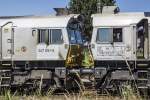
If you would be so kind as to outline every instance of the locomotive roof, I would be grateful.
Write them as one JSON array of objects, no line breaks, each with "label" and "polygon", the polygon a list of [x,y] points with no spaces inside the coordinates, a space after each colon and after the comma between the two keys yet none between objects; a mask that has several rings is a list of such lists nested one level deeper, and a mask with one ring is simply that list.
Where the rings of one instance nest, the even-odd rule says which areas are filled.
[{"label": "locomotive roof", "polygon": [[48,16],[8,16],[0,17],[0,26],[2,26],[7,23],[10,22],[14,23],[13,24],[13,26],[20,27],[33,27],[31,28],[36,27],[36,28],[39,27],[49,27],[53,28],[62,27],[67,27],[67,25],[69,21],[72,17],[76,17],[78,15],[72,14],[68,15],[60,16],[52,16],[54,15]]},{"label": "locomotive roof", "polygon": [[146,18],[148,18],[150,21],[150,13],[148,12],[145,13],[141,12],[122,12],[124,13],[110,14],[94,14],[92,15],[93,21],[93,25],[94,27],[103,26],[105,27],[110,26],[127,26],[129,25],[138,23],[141,19]]}]

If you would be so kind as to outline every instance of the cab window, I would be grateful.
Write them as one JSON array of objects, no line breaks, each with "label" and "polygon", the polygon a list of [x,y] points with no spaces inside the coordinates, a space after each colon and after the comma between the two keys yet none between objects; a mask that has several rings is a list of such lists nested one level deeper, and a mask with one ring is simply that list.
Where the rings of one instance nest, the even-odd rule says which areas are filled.
[{"label": "cab window", "polygon": [[113,42],[123,42],[122,32],[122,28],[114,28],[113,31]]},{"label": "cab window", "polygon": [[63,43],[63,39],[62,32],[60,29],[52,29],[51,32],[51,44],[59,44]]},{"label": "cab window", "polygon": [[38,41],[39,45],[40,43],[53,44],[62,44],[63,42],[62,30],[60,29],[38,29],[37,33],[38,31]]},{"label": "cab window", "polygon": [[47,36],[48,38],[47,34],[48,36],[48,30],[46,29],[39,29],[38,32],[38,43],[47,43],[48,39]]},{"label": "cab window", "polygon": [[106,28],[102,28],[98,29],[97,38],[97,42],[99,43],[103,43],[101,42],[105,43],[112,42],[112,36],[111,38],[112,33],[112,29]]},{"label": "cab window", "polygon": [[123,42],[123,38],[122,35],[123,37],[122,28],[99,28],[97,32],[97,38],[96,39],[97,43],[108,43],[119,42]]}]

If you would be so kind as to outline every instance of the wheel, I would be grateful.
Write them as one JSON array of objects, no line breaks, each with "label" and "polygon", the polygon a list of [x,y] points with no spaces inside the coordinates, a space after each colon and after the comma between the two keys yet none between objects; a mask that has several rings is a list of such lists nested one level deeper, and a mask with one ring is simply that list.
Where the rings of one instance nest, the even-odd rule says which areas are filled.
[{"label": "wheel", "polygon": [[83,84],[80,78],[80,76],[75,73],[70,73],[72,74],[68,74],[67,77],[66,82],[66,86],[67,90],[74,92],[84,91],[85,89]]}]

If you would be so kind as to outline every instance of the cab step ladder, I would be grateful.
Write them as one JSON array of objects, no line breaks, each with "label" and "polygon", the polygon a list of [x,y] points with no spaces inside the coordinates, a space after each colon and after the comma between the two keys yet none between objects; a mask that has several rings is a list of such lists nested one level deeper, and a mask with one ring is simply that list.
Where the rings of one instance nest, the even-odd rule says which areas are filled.
[{"label": "cab step ladder", "polygon": [[1,70],[0,73],[0,87],[9,87],[11,82],[11,70]]},{"label": "cab step ladder", "polygon": [[137,73],[137,83],[138,89],[147,89],[148,88],[147,84],[148,86],[148,70],[138,70]]}]

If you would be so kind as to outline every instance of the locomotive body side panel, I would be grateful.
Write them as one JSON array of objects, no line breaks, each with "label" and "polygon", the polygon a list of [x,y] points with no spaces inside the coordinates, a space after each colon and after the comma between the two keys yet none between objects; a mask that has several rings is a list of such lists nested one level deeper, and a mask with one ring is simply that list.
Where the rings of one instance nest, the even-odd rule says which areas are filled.
[{"label": "locomotive body side panel", "polygon": [[[132,60],[134,56],[133,53],[133,48],[132,31],[132,27],[128,26],[125,26],[117,28],[115,27],[100,27],[94,28],[94,33],[92,39],[93,39],[92,41],[95,46],[96,47],[92,48],[93,55],[95,60],[127,60],[125,59],[130,60]],[[97,32],[101,29],[105,29],[103,31],[107,30],[108,29],[113,29],[111,28],[115,29],[113,28],[118,29],[123,31],[120,33],[121,37],[120,35],[121,40],[118,40],[121,42],[116,42],[112,40],[113,41],[108,41],[107,43],[101,42],[98,41],[98,38],[97,38],[100,33]],[[109,40],[114,38],[113,33],[114,32],[110,32],[110,39],[107,40]],[[100,37],[104,38],[106,37],[101,35]],[[103,33],[106,34],[108,33]]]},{"label": "locomotive body side panel", "polygon": [[[66,37],[68,37],[67,34],[66,28],[26,28],[18,27],[14,29],[14,51],[13,60],[16,61],[36,61],[36,60],[40,61],[47,60],[45,61],[61,60],[65,60],[67,55],[68,49],[65,45],[68,45],[68,41]],[[39,37],[39,35],[40,33],[38,31],[40,30],[47,30],[49,31],[49,34],[45,35],[46,34],[44,33],[41,34],[45,34]],[[51,30],[57,30],[61,31],[61,34],[57,33],[57,31],[53,33],[53,37],[50,33]],[[39,43],[39,38],[43,38],[42,36],[46,36],[42,41],[46,41],[48,42]],[[62,43],[57,43],[57,41],[59,41]],[[57,39],[62,39],[62,41],[61,41]],[[57,35],[58,34],[60,35]],[[52,43],[49,43],[50,42]]]},{"label": "locomotive body side panel", "polygon": [[34,33],[32,33],[32,28],[26,28],[20,27],[16,27],[14,30],[14,51],[13,60],[22,61],[22,60],[27,61],[36,59],[36,49],[37,39],[37,35]]},{"label": "locomotive body side panel", "polygon": [[127,60],[131,61],[132,60],[136,60],[136,24],[140,22],[144,17],[143,13],[120,13],[118,14],[95,14],[92,16],[93,20],[93,26],[94,28],[92,36],[91,44],[93,56],[95,61],[123,61]]},{"label": "locomotive body side panel", "polygon": [[123,60],[132,60],[136,59],[136,56],[134,52],[134,27],[131,25],[127,27],[125,27],[125,32],[124,36],[125,44],[126,45],[125,48],[125,59]]},{"label": "locomotive body side panel", "polygon": [[[3,60],[4,58],[10,61],[12,60],[15,61],[44,61],[44,60],[48,61],[65,60],[66,58],[69,46],[69,42],[68,38],[67,27],[68,21],[75,15],[70,15],[68,16],[37,16],[17,17],[19,18],[15,17],[5,18],[6,22],[12,21],[13,23],[13,25],[14,33],[13,33],[10,25],[9,24],[2,27],[2,52]],[[50,33],[51,34],[47,34],[47,40],[43,40],[46,41],[48,42],[46,43],[38,43],[39,34],[38,30],[45,30],[45,29],[49,31]],[[3,34],[7,31],[10,31],[9,37],[8,34]],[[15,47],[12,47],[12,43],[10,42],[14,42],[13,45]],[[40,37],[41,38],[45,39],[46,38]],[[61,42],[62,43],[57,43],[57,42]],[[44,36],[46,35],[41,35]]]}]

